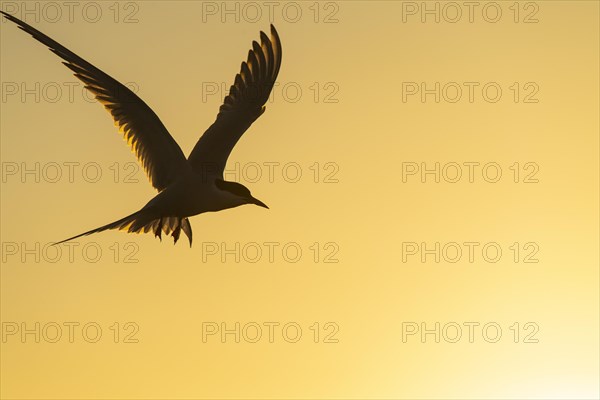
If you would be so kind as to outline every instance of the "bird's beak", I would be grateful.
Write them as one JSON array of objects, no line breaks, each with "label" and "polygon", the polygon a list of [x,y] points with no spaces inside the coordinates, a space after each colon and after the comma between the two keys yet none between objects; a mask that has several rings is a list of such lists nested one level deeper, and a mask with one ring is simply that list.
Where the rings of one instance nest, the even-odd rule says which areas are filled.
[{"label": "bird's beak", "polygon": [[253,202],[251,203],[254,204],[258,206],[263,207],[267,209],[269,209],[269,207],[265,204],[259,200],[255,198],[252,198]]}]

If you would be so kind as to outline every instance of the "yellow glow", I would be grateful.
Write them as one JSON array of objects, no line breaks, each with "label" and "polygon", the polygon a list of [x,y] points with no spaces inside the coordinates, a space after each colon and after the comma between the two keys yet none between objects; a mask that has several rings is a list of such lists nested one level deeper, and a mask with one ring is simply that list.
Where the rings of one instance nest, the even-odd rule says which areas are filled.
[{"label": "yellow glow", "polygon": [[[83,238],[70,247],[50,248],[45,245],[117,220],[144,206],[156,193],[105,111],[49,50],[5,20],[0,23],[2,219],[1,317],[6,340],[1,345],[1,398],[598,398],[598,254],[599,10],[597,1],[519,2],[517,18],[513,2],[499,2],[503,15],[498,23],[487,22],[495,9],[479,2],[471,24],[464,5],[460,22],[449,22],[455,10],[445,3],[427,2],[429,8],[440,7],[440,22],[421,22],[421,2],[338,2],[298,2],[302,18],[293,24],[295,5],[277,4],[273,18],[283,44],[283,62],[273,99],[231,153],[228,179],[241,182],[271,209],[249,206],[191,217],[195,246],[165,238],[111,231]],[[71,23],[64,5],[59,20],[52,23],[53,9],[39,2],[39,21],[31,14],[26,21],[136,91],[158,116],[187,155],[216,116],[221,102],[260,30],[269,31],[268,6],[258,1],[263,16],[255,23],[253,6],[238,3],[240,22],[231,14],[222,15],[222,2],[118,2],[118,16],[112,2],[97,2],[103,14],[96,24],[82,18],[85,2],[75,8]],[[440,343],[419,334],[403,336],[413,326],[432,328],[440,322]],[[441,262],[408,253],[422,243],[430,250],[439,241]],[[215,325],[231,329],[240,324],[240,341],[209,334]],[[430,175],[421,183],[421,167],[432,168],[440,162],[440,184]],[[492,259],[496,242],[503,251],[499,262],[487,262],[481,254],[485,244]],[[439,104],[431,93],[421,102],[422,82],[428,90],[440,82]],[[21,340],[22,324],[32,330],[40,322],[40,344],[31,333]],[[469,262],[467,242],[477,242],[474,263]],[[473,343],[468,342],[468,323],[478,323]],[[52,344],[54,322],[62,328],[62,338]],[[73,344],[67,339],[69,322],[77,323]],[[2,2],[0,8],[9,12],[23,2]],[[452,344],[455,323],[462,329],[462,339]],[[95,324],[102,328],[102,338],[92,344]],[[276,323],[274,342],[268,342],[269,323]],[[503,330],[498,343],[491,343],[496,325]],[[492,103],[496,83],[503,90],[500,100]],[[501,180],[491,184],[496,166],[501,166]],[[252,344],[257,323],[264,336]],[[474,183],[468,183],[469,164],[475,168]],[[457,247],[463,252],[459,262],[451,262]],[[297,325],[303,337],[291,344]],[[464,175],[453,184],[457,164]],[[458,86],[462,99],[452,103]]]}]

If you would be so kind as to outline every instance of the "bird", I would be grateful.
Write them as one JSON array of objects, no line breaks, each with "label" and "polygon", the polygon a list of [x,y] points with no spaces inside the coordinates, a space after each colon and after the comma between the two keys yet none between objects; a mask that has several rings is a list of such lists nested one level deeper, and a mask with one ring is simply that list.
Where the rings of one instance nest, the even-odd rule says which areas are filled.
[{"label": "bird", "polygon": [[269,208],[266,204],[252,196],[250,190],[240,183],[224,180],[224,171],[228,157],[238,141],[246,131],[265,111],[265,106],[279,73],[282,60],[282,47],[278,33],[274,26],[270,24],[270,37],[260,30],[260,43],[253,41],[246,60],[241,63],[241,68],[223,101],[215,121],[202,135],[187,158],[154,111],[129,88],[33,27],[8,13],[0,11],[3,16],[56,54],[113,117],[115,124],[144,169],[152,185],[158,192],[147,204],[137,211],[116,221],[55,243],[55,245],[107,230],[120,230],[132,233],[152,233],[162,241],[162,233],[172,236],[176,245],[182,230],[192,246],[192,230],[189,217],[208,212],[215,212],[248,204]]}]

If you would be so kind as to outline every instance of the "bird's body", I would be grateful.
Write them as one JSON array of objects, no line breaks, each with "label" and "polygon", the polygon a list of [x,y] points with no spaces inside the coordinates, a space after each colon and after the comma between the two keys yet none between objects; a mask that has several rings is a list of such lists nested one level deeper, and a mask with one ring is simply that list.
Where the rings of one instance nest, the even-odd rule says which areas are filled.
[{"label": "bird's body", "polygon": [[253,197],[248,189],[238,183],[224,181],[223,173],[229,154],[242,135],[265,110],[264,106],[275,83],[281,64],[281,44],[275,28],[271,25],[271,40],[261,31],[261,43],[253,42],[247,61],[242,63],[241,72],[237,75],[215,121],[202,136],[187,159],[158,117],[137,95],[108,75],[50,38],[24,22],[4,12],[0,11],[9,20],[13,22],[64,60],[63,64],[72,70],[75,74],[107,109],[149,176],[150,182],[160,192],[137,212],[114,222],[62,241],[56,244],[94,233],[110,229],[126,230],[130,232],[151,232],[161,239],[162,233],[171,235],[176,243],[182,231],[187,235],[191,246],[192,232],[188,217],[207,212],[213,212],[248,204],[253,204],[267,208],[265,204]]},{"label": "bird's body", "polygon": [[159,193],[144,206],[141,210],[151,210],[158,215],[163,215],[174,216],[182,218],[196,215],[207,212],[214,212],[239,206],[248,203],[243,201],[245,199],[227,190],[222,190],[218,185],[224,181],[212,175],[203,176],[192,171],[189,174],[178,180]]}]

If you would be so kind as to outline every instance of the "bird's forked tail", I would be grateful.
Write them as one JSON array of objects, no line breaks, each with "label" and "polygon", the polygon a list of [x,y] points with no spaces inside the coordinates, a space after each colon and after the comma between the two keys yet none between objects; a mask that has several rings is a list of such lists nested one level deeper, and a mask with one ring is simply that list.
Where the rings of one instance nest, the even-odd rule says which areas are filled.
[{"label": "bird's forked tail", "polygon": [[143,233],[152,232],[157,237],[162,240],[162,231],[167,235],[171,235],[174,239],[175,244],[178,240],[182,230],[188,238],[191,248],[192,242],[192,231],[191,226],[187,217],[161,217],[157,219],[155,215],[149,216],[144,208],[126,217],[111,223],[69,238],[52,244],[57,245],[80,237],[107,230],[122,230],[131,233]]}]

